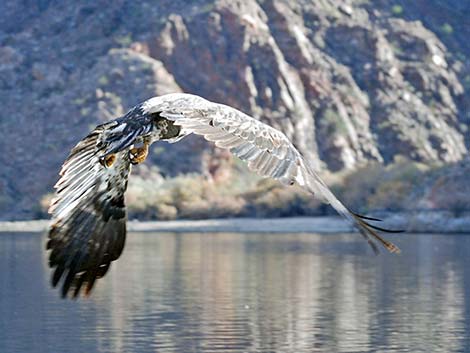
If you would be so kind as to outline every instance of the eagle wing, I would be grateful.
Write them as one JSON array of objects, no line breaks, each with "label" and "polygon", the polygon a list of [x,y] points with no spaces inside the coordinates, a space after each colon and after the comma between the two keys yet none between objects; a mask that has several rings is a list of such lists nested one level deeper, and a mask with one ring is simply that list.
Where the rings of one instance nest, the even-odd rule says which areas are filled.
[{"label": "eagle wing", "polygon": [[[79,295],[81,288],[85,288],[85,295],[90,292],[97,278],[104,276],[113,260],[118,259],[123,249],[126,235],[126,214],[124,196],[131,167],[129,150],[135,142],[151,133],[155,121],[162,117],[172,121],[177,130],[163,123],[160,137],[174,143],[190,133],[201,135],[221,148],[226,148],[246,163],[251,170],[263,176],[273,178],[287,185],[297,184],[323,201],[332,205],[335,210],[357,228],[374,250],[378,251],[374,241],[378,241],[391,252],[400,252],[397,246],[379,236],[376,231],[395,232],[378,227],[367,222],[377,220],[353,213],[339,201],[306,160],[283,133],[231,107],[210,102],[200,97],[187,94],[171,94],[165,96],[155,97],[135,107],[123,117],[99,126],[75,146],[62,167],[59,180],[55,186],[56,196],[49,209],[52,219],[47,247],[50,251],[48,264],[55,269],[52,276],[52,283],[55,288],[62,279],[62,297],[70,293],[75,297]],[[115,158],[112,163],[107,163],[107,157]]]},{"label": "eagle wing", "polygon": [[123,249],[126,235],[126,211],[124,201],[124,196],[131,167],[127,149],[116,153],[114,163],[106,168],[99,159],[110,147],[105,140],[105,134],[119,123],[112,122],[98,127],[74,147],[62,167],[59,180],[55,186],[56,195],[49,209],[52,216],[52,222],[49,232],[47,247],[50,251],[48,264],[55,269],[52,276],[52,283],[54,288],[63,277],[62,290],[63,298],[70,292],[75,298],[83,287],[87,295],[91,290],[96,279],[102,277],[107,271],[111,262],[119,257]]},{"label": "eagle wing", "polygon": [[170,104],[162,104],[158,108],[166,108],[159,112],[161,116],[173,121],[175,125],[181,126],[181,134],[186,135],[192,133],[203,136],[206,140],[214,142],[216,146],[228,149],[239,158],[247,163],[249,169],[264,177],[270,177],[277,180],[286,185],[297,184],[320,200],[330,204],[337,212],[358,229],[361,234],[368,242],[374,251],[379,252],[373,240],[380,242],[389,252],[398,253],[399,248],[379,235],[376,230],[387,232],[400,232],[384,229],[371,224],[365,220],[378,220],[359,215],[346,208],[323,181],[307,161],[283,133],[229,106],[213,103],[196,96],[188,95],[182,95],[181,99],[172,100]]}]

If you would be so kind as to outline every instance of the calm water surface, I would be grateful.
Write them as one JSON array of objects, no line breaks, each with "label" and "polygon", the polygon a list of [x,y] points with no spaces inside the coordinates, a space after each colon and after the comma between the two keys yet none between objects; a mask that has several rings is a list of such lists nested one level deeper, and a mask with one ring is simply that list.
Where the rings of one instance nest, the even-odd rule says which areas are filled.
[{"label": "calm water surface", "polygon": [[58,292],[50,288],[43,236],[36,234],[0,234],[0,352],[296,352],[470,352],[470,236],[444,235],[409,235],[393,238],[403,251],[402,255],[373,255],[358,235],[272,234],[130,234],[123,256],[98,283],[90,299],[74,301],[60,299]]}]

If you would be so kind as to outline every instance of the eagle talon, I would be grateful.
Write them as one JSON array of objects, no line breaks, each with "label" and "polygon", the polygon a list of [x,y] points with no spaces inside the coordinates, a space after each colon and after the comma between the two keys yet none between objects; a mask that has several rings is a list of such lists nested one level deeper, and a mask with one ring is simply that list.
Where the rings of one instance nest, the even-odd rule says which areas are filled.
[{"label": "eagle talon", "polygon": [[99,160],[100,164],[108,168],[112,166],[116,159],[116,158],[115,154],[111,154],[100,158]]},{"label": "eagle talon", "polygon": [[134,165],[144,162],[148,154],[148,144],[146,143],[141,147],[139,147],[130,149],[129,154],[130,162]]}]

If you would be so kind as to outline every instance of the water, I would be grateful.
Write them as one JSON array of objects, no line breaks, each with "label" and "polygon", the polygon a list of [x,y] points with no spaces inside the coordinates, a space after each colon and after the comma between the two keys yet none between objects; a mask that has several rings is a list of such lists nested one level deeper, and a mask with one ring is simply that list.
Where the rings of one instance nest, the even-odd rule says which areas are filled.
[{"label": "water", "polygon": [[296,352],[470,352],[470,236],[442,235],[409,235],[393,238],[403,251],[402,255],[373,255],[358,235],[273,234],[130,234],[123,256],[97,285],[90,299],[76,301],[59,299],[58,291],[49,288],[49,273],[44,250],[44,238],[36,234],[0,234],[0,352]]}]

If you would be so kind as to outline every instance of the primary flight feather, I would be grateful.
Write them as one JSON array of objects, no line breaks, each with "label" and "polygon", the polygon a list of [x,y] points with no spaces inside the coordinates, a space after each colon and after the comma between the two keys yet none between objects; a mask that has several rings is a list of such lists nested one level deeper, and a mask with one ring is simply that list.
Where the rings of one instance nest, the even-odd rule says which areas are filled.
[{"label": "primary flight feather", "polygon": [[396,246],[378,235],[377,231],[393,232],[368,223],[377,220],[353,213],[342,204],[283,133],[231,107],[211,102],[195,95],[177,93],[152,98],[136,106],[125,115],[113,121],[98,126],[72,149],[60,172],[60,178],[55,186],[56,194],[49,209],[52,219],[47,246],[49,250],[49,265],[54,268],[51,282],[55,287],[62,279],[62,296],[69,294],[75,297],[82,292],[89,294],[97,278],[104,276],[113,260],[117,260],[123,250],[126,234],[126,212],[124,198],[131,165],[143,162],[147,156],[149,145],[158,140],[163,140],[173,143],[192,133],[202,136],[219,147],[229,149],[235,155],[248,164],[249,169],[263,176],[273,178],[286,185],[298,185],[319,199],[331,205],[338,213],[355,226],[377,253],[376,240],[391,252],[400,252]]}]

